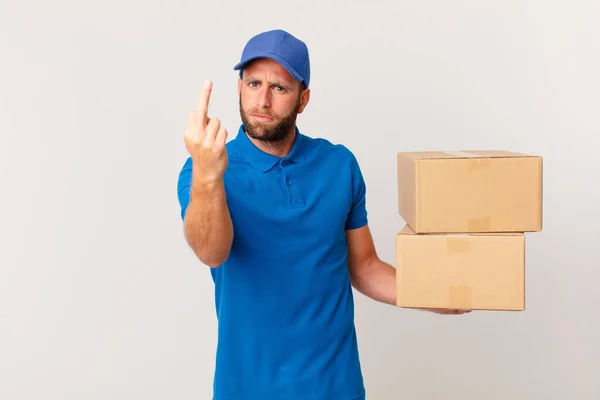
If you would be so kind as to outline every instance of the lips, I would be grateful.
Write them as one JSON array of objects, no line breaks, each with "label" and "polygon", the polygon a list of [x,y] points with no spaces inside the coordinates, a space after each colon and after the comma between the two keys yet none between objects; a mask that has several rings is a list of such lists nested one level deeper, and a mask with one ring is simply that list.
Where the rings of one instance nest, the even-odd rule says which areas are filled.
[{"label": "lips", "polygon": [[266,115],[258,114],[249,114],[253,117],[259,120],[264,121],[272,121],[272,118]]}]

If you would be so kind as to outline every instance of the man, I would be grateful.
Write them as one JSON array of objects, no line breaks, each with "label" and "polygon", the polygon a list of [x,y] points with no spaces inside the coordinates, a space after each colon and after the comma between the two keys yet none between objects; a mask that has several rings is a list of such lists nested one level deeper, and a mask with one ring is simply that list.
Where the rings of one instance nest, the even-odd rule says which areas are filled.
[{"label": "man", "polygon": [[377,301],[394,306],[396,300],[395,269],[378,258],[367,222],[366,187],[356,157],[344,146],[302,134],[296,125],[297,115],[304,111],[310,99],[310,62],[307,45],[285,31],[274,30],[259,34],[249,40],[235,69],[240,71],[238,82],[239,106],[242,123],[234,140],[227,142],[228,133],[217,118],[207,116],[212,83],[208,82],[201,93],[197,110],[191,114],[184,138],[189,155],[179,176],[178,194],[187,242],[200,261],[208,266],[215,284],[215,298],[218,321],[218,341],[213,400],[353,400],[366,399],[355,332],[352,288]]}]

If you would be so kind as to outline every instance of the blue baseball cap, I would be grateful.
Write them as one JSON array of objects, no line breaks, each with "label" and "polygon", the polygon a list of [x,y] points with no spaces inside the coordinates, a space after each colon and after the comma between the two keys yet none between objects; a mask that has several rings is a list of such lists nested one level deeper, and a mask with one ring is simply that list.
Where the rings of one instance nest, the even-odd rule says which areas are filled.
[{"label": "blue baseball cap", "polygon": [[249,62],[259,58],[269,58],[274,60],[280,64],[297,80],[304,83],[308,89],[310,78],[310,62],[308,49],[305,43],[284,30],[271,30],[256,35],[248,41],[242,53],[240,62],[234,66],[234,70],[240,70],[241,77],[241,71]]}]

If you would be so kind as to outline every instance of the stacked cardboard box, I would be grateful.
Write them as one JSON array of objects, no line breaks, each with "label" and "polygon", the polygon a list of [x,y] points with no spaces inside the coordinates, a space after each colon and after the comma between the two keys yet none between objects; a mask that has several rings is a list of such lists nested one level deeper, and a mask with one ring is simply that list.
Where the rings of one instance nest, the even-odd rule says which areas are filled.
[{"label": "stacked cardboard box", "polygon": [[401,307],[422,308],[444,308],[486,310],[525,310],[525,232],[542,231],[542,157],[505,151],[462,151],[457,152],[401,152],[397,154],[398,182],[398,210],[407,225],[396,235],[397,305]]}]

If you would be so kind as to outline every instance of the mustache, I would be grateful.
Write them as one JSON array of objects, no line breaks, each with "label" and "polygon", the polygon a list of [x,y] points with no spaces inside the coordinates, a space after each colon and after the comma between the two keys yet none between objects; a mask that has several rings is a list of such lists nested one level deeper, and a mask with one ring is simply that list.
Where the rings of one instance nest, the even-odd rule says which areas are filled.
[{"label": "mustache", "polygon": [[257,109],[246,110],[246,114],[251,115],[256,115],[268,117],[274,119],[278,119],[279,117],[277,114],[264,111],[260,111]]}]

